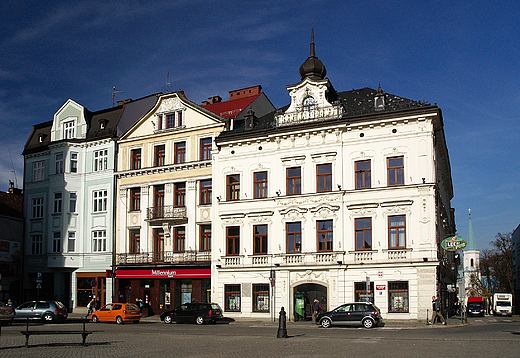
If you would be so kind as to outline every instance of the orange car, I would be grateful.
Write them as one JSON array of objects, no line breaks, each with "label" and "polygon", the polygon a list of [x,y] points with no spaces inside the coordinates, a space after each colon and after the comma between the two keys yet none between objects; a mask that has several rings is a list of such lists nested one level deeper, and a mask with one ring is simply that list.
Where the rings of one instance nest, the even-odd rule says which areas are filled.
[{"label": "orange car", "polygon": [[133,321],[133,323],[139,323],[141,316],[140,310],[138,306],[134,304],[126,303],[111,303],[107,304],[100,309],[96,311],[91,314],[91,318],[93,322],[98,322],[102,321],[107,322],[114,322],[114,321],[118,324],[122,324],[127,321]]}]

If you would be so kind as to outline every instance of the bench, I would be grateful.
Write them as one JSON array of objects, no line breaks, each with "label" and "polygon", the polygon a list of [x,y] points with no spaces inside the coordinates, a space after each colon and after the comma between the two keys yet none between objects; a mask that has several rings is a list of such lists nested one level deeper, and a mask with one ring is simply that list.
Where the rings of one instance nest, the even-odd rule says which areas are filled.
[{"label": "bench", "polygon": [[68,331],[62,330],[29,330],[29,325],[27,321],[26,331],[20,331],[21,334],[25,335],[26,341],[24,346],[29,347],[29,337],[32,335],[53,335],[74,334],[78,334],[82,336],[82,345],[86,347],[86,339],[89,335],[93,333],[85,330],[85,324],[87,320],[83,320],[83,330],[73,330],[75,331],[67,330]]}]

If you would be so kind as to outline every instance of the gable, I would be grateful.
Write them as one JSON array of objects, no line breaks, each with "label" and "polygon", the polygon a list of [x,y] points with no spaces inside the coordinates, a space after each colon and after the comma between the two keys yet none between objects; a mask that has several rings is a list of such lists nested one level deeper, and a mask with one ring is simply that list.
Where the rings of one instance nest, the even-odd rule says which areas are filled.
[{"label": "gable", "polygon": [[51,130],[51,142],[67,139],[82,139],[86,138],[87,130],[87,125],[85,117],[85,108],[69,98],[65,103],[54,115],[53,124]]}]

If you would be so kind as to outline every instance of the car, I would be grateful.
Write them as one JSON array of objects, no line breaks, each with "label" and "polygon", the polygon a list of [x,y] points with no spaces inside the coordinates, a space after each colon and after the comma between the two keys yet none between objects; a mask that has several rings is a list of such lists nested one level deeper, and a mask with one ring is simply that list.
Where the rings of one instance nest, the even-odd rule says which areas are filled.
[{"label": "car", "polygon": [[483,302],[468,302],[467,307],[467,312],[468,316],[478,316],[482,317],[485,315],[485,311]]},{"label": "car", "polygon": [[48,300],[46,301],[29,301],[22,304],[15,308],[15,320],[37,320],[52,321],[56,320],[65,319],[68,317],[67,308],[61,302],[52,300]]},{"label": "car", "polygon": [[131,321],[136,324],[140,322],[141,316],[140,308],[136,305],[131,303],[111,303],[105,305],[98,310],[93,312],[90,316],[92,322],[115,322],[118,324],[122,324],[125,322]]},{"label": "car", "polygon": [[365,328],[372,328],[379,325],[383,325],[383,320],[380,309],[372,303],[362,302],[356,302],[352,303],[348,303],[341,305],[330,311],[319,314],[316,319],[316,324],[320,325],[324,328],[328,328],[333,325],[361,325]]},{"label": "car", "polygon": [[15,313],[15,312],[12,306],[11,306],[6,303],[0,301],[0,319],[1,323],[5,322],[9,324],[13,321]]},{"label": "car", "polygon": [[173,322],[182,323],[186,322],[190,323],[194,322],[200,325],[206,323],[215,323],[215,322],[223,319],[222,311],[219,305],[215,303],[202,303],[192,302],[183,304],[172,310],[164,312],[161,314],[160,318],[164,323],[169,324]]}]

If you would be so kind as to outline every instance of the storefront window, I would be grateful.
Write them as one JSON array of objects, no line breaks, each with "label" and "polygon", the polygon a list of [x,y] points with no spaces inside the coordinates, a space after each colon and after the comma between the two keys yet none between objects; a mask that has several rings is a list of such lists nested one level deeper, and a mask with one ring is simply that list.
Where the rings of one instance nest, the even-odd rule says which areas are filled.
[{"label": "storefront window", "polygon": [[269,312],[269,284],[253,284],[253,312]]},{"label": "storefront window", "polygon": [[225,311],[231,311],[240,312],[241,308],[240,301],[240,285],[225,285]]},{"label": "storefront window", "polygon": [[409,301],[408,286],[408,282],[389,282],[389,312],[402,313],[408,313],[409,309]]},{"label": "storefront window", "polygon": [[160,280],[160,288],[159,305],[159,309],[170,309],[171,305],[170,280]]},{"label": "storefront window", "polygon": [[370,285],[369,292],[367,292],[367,282],[356,282],[355,285],[355,301],[358,302],[374,302],[374,282],[370,282]]}]

